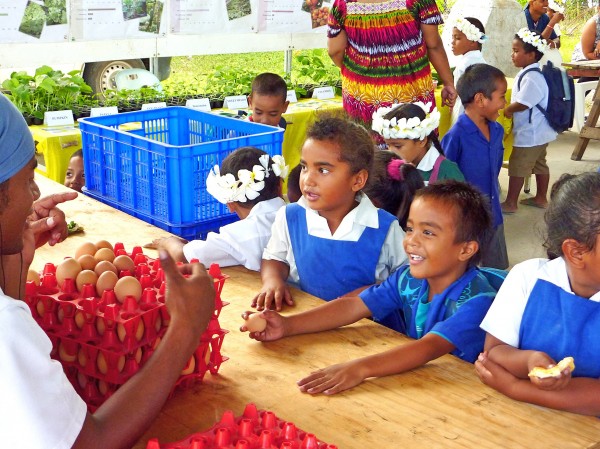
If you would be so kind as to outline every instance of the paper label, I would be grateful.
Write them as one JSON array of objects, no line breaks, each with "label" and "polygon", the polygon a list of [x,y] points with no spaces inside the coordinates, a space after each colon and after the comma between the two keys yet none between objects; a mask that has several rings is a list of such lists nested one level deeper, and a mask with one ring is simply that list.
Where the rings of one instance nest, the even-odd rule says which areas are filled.
[{"label": "paper label", "polygon": [[185,105],[186,107],[205,112],[210,112],[211,110],[210,102],[208,98],[199,98],[197,99],[190,99],[186,100],[186,104]]},{"label": "paper label", "polygon": [[236,96],[229,96],[225,97],[224,102],[224,107],[230,109],[246,109],[249,107],[247,97],[244,95],[240,95]]},{"label": "paper label", "polygon": [[118,110],[117,106],[111,106],[107,107],[99,107],[91,108],[90,113],[90,117],[98,117],[112,115],[118,114]]},{"label": "paper label", "polygon": [[49,126],[74,126],[74,119],[73,114],[71,110],[63,110],[61,111],[49,111],[45,112],[44,117],[44,125]]},{"label": "paper label", "polygon": [[157,102],[155,103],[151,103],[143,104],[141,108],[142,111],[149,110],[159,109],[162,108],[166,108],[167,106],[166,102]]},{"label": "paper label", "polygon": [[297,98],[296,91],[294,90],[288,90],[286,100],[290,102],[291,103],[295,103],[298,101]]},{"label": "paper label", "polygon": [[333,87],[331,86],[325,86],[323,87],[315,88],[313,92],[312,98],[321,99],[327,99],[334,98],[335,96],[335,91]]}]

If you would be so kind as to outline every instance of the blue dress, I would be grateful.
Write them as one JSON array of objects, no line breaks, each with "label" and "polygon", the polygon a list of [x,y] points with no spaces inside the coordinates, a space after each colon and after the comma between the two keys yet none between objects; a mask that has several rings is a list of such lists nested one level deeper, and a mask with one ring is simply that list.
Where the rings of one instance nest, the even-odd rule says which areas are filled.
[{"label": "blue dress", "polygon": [[576,367],[573,373],[573,377],[583,377],[600,378],[600,339],[597,334],[600,327],[600,303],[573,294],[545,280],[538,279],[529,296],[522,318],[519,339],[519,349],[543,351],[557,362],[568,356],[574,357]]}]

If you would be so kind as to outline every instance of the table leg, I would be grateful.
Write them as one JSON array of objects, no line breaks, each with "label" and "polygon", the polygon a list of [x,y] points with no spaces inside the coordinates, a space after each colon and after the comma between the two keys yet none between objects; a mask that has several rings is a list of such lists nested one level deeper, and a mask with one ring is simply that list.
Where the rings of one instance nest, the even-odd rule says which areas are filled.
[{"label": "table leg", "polygon": [[581,160],[586,149],[590,139],[600,140],[600,128],[596,128],[597,123],[600,116],[600,78],[595,91],[592,107],[587,119],[579,134],[579,138],[577,143],[571,156],[571,159],[577,161]]}]

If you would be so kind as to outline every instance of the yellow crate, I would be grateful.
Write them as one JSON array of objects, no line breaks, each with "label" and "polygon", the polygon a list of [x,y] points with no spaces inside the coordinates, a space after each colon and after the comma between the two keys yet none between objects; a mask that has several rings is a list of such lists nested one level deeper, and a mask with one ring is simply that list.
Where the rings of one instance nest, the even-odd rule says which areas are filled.
[{"label": "yellow crate", "polygon": [[35,126],[29,126],[36,146],[36,156],[38,160],[38,165],[37,172],[53,180],[62,184],[64,181],[66,171],[72,154],[82,148],[81,139],[81,134],[79,128],[74,127],[58,129],[52,129],[46,126]]}]

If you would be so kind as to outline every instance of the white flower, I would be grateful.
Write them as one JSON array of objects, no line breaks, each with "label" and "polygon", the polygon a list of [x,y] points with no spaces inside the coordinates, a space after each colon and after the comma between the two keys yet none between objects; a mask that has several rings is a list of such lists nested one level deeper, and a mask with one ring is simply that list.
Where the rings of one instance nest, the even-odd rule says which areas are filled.
[{"label": "white flower", "polygon": [[548,8],[551,9],[556,12],[562,14],[564,14],[565,9],[561,2],[553,0],[549,0],[548,3]]},{"label": "white flower", "polygon": [[289,171],[289,166],[285,164],[285,159],[280,155],[276,155],[272,157],[273,163],[271,167],[275,175],[283,179],[287,178]]},{"label": "white flower", "polygon": [[545,53],[549,48],[545,40],[538,35],[533,33],[527,28],[522,28],[517,32],[517,36],[525,42],[533,46],[542,53]]},{"label": "white flower", "polygon": [[419,107],[425,112],[426,116],[422,121],[417,117],[405,118],[398,119],[395,117],[390,120],[382,118],[397,107],[382,107],[373,113],[372,128],[385,139],[400,139],[423,140],[433,132],[439,125],[441,115],[435,107],[430,113],[431,104],[426,104],[421,102],[412,103]]},{"label": "white flower", "polygon": [[481,32],[478,28],[467,20],[461,17],[455,19],[453,26],[455,28],[461,32],[466,36],[468,40],[475,42],[482,43],[486,40],[485,34]]}]

